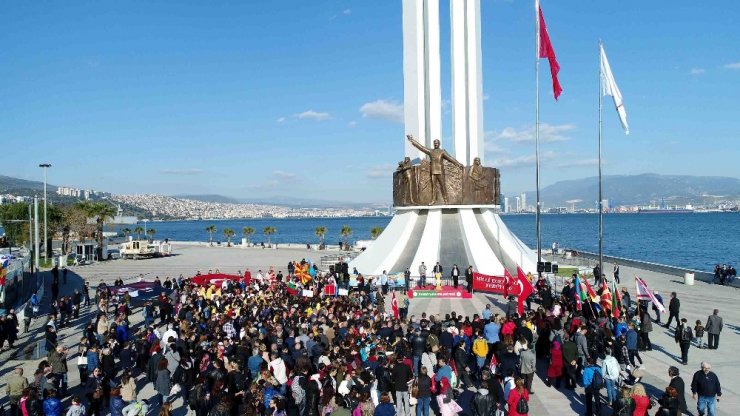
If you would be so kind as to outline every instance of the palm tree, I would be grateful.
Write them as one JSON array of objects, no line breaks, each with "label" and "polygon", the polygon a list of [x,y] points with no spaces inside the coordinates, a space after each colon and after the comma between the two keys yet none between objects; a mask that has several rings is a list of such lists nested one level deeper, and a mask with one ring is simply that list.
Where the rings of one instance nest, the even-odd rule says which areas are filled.
[{"label": "palm tree", "polygon": [[327,231],[327,227],[319,226],[321,227],[316,227],[315,232],[316,236],[318,236],[320,240],[319,249],[323,249],[324,247],[324,238]]},{"label": "palm tree", "polygon": [[105,222],[107,220],[114,217],[117,213],[117,208],[105,202],[93,202],[86,201],[78,203],[78,205],[85,213],[88,218],[94,218],[96,223],[95,237],[97,244],[96,255],[99,260],[103,260],[102,251],[103,253],[104,238],[103,234]]},{"label": "palm tree", "polygon": [[209,232],[209,243],[212,247],[213,243],[213,235],[216,233],[217,229],[215,225],[210,225],[205,229],[208,234]]},{"label": "palm tree", "polygon": [[127,240],[132,231],[130,228],[126,227],[121,230],[124,234],[124,235]]},{"label": "palm tree", "polygon": [[229,228],[225,228],[223,231],[223,233],[227,240],[227,247],[231,247],[231,238],[235,235],[235,231],[233,229]]},{"label": "palm tree", "polygon": [[371,238],[374,240],[383,232],[384,228],[382,227],[374,227],[370,230]]},{"label": "palm tree", "polygon": [[146,232],[147,235],[149,240],[153,240],[153,237],[155,233],[156,235],[156,230],[153,228],[148,228]]},{"label": "palm tree", "polygon": [[343,225],[341,229],[340,234],[343,240],[344,251],[345,250],[349,250],[349,237],[352,233],[352,231],[350,227],[346,225]]},{"label": "palm tree", "polygon": [[263,231],[263,234],[267,236],[268,240],[268,247],[271,247],[271,235],[275,234],[277,231],[278,230],[274,227],[270,226],[266,227],[265,227]]},{"label": "palm tree", "polygon": [[255,229],[251,227],[243,227],[242,232],[247,241],[247,245],[248,244],[252,243],[250,241],[252,235],[255,234]]},{"label": "palm tree", "polygon": [[138,226],[132,231],[137,234],[137,240],[140,240],[141,238],[141,234],[145,232],[144,231],[143,227],[139,226]]}]

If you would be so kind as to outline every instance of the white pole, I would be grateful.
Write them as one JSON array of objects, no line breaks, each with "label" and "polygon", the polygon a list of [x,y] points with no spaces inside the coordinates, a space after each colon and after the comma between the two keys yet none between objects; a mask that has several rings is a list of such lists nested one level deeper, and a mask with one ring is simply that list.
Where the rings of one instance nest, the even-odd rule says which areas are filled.
[{"label": "white pole", "polygon": [[[598,238],[599,260],[599,269],[601,274],[604,274],[603,265],[603,225],[602,180],[602,84],[603,78],[601,56],[602,43],[599,40],[599,83],[598,106],[598,207],[599,211],[598,222]],[[597,282],[601,281],[601,276],[595,276],[595,281]]]},{"label": "white pole", "polygon": [[535,0],[535,18],[536,32],[535,41],[535,67],[536,89],[536,109],[535,132],[536,173],[536,231],[537,259],[538,265],[542,261],[541,244],[541,226],[540,222],[541,218],[540,183],[540,171],[539,148],[539,100],[540,96],[539,89],[539,61],[540,31],[539,0]]},{"label": "white pole", "polygon": [[39,248],[39,210],[38,197],[34,195],[34,235],[35,239],[34,246],[34,256],[36,271],[38,273],[40,269]]},{"label": "white pole", "polygon": [[47,204],[47,166],[45,165],[43,166],[44,172],[44,241],[44,255],[45,259],[48,259],[48,252],[47,247],[49,247],[48,238],[48,227]]}]

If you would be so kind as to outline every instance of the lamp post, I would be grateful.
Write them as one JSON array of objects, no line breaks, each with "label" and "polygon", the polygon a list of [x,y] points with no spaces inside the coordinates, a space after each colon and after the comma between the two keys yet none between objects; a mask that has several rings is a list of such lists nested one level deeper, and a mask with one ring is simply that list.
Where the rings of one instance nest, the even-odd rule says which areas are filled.
[{"label": "lamp post", "polygon": [[144,224],[144,231],[145,237],[147,240],[148,242],[147,229],[147,222],[150,220],[146,219],[142,219],[142,221]]},{"label": "lamp post", "polygon": [[44,249],[45,256],[44,256],[47,261],[50,256],[50,245],[48,242],[48,228],[47,205],[47,173],[48,169],[52,166],[50,163],[43,163],[38,166],[44,169],[44,237],[45,251]]}]

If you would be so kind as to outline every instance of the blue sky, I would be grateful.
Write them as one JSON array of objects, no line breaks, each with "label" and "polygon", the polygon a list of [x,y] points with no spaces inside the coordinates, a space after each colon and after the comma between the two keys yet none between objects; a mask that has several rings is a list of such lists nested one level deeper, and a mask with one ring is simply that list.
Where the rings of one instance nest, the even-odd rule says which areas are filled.
[{"label": "blue sky", "polygon": [[[240,197],[298,195],[343,201],[388,202],[392,198],[390,173],[403,153],[402,105],[403,101],[401,1],[334,0],[313,2],[287,0],[282,2],[246,1],[220,2],[6,2],[0,15],[0,139],[6,152],[0,173],[34,180],[43,178],[38,162],[51,162],[50,183],[125,193],[214,193]],[[602,38],[627,109],[632,134],[624,136],[610,101],[604,101],[604,174],[656,173],[740,176],[738,160],[740,77],[740,8],[736,1],[690,2],[598,2],[542,0],[542,6],[561,67],[560,78],[564,91],[557,104],[552,98],[546,60],[542,60],[542,181],[544,186],[562,180],[596,175],[598,66],[598,38]],[[501,167],[503,192],[511,194],[534,189],[532,125],[534,120],[534,22],[532,1],[481,0],[487,164]],[[441,0],[443,99],[449,99],[449,0]],[[451,118],[448,106],[443,113],[443,146],[449,146]]]}]

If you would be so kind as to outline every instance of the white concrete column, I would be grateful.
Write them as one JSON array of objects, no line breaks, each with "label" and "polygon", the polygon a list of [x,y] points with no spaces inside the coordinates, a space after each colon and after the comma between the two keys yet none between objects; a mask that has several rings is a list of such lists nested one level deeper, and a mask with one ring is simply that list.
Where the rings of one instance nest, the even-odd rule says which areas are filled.
[{"label": "white concrete column", "polygon": [[471,166],[475,157],[480,157],[483,163],[484,155],[483,141],[482,78],[482,64],[480,22],[480,0],[450,0],[451,29],[451,55],[452,63],[451,67],[452,83],[452,127],[455,158],[465,164]]},{"label": "white concrete column", "polygon": [[[439,0],[403,0],[403,35],[404,57],[404,118],[406,134],[413,134],[424,146],[431,147],[434,139],[441,138],[441,95],[439,29]],[[408,143],[404,137],[404,154],[414,159],[424,157],[424,155]]]}]

